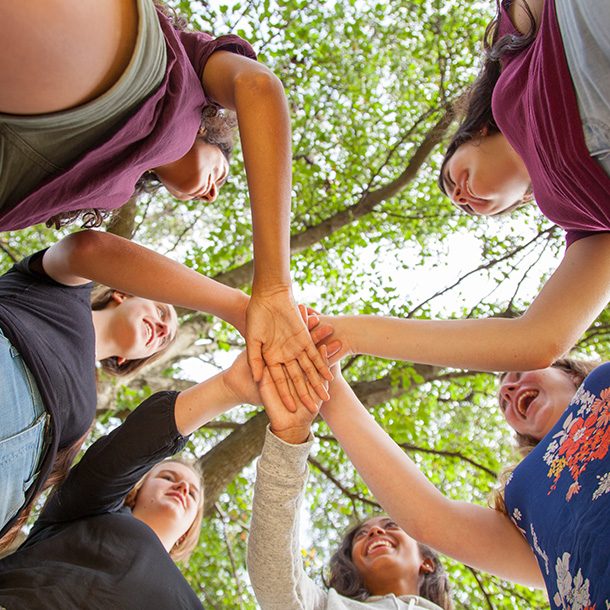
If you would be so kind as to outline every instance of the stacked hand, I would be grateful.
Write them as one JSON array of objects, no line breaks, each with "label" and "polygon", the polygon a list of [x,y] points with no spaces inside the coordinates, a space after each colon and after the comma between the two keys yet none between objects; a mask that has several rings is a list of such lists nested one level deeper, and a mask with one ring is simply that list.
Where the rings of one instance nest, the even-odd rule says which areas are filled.
[{"label": "stacked hand", "polygon": [[283,289],[271,293],[253,294],[247,309],[246,319],[247,323],[246,334],[248,360],[255,382],[262,382],[265,366],[282,402],[289,410],[294,411],[298,408],[296,397],[312,411],[316,411],[316,399],[328,400],[327,384],[332,378],[328,364],[319,353],[304,321],[292,299],[289,289]]}]

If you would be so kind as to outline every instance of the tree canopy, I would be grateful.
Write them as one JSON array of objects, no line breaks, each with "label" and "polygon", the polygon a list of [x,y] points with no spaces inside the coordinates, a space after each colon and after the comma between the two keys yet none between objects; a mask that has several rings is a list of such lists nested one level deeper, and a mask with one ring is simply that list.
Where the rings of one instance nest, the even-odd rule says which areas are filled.
[{"label": "tree canopy", "polygon": [[[458,214],[436,185],[439,164],[461,96],[476,73],[482,35],[495,3],[460,0],[329,1],[305,0],[237,0],[227,3],[180,0],[174,6],[188,18],[191,27],[221,35],[232,31],[246,38],[285,84],[293,120],[293,159],[292,271],[297,298],[326,313],[369,313],[407,317],[519,316],[555,265],[563,247],[562,232],[531,206],[503,219],[478,219]],[[493,375],[381,360],[360,356],[344,361],[344,374],[373,415],[446,496],[484,504],[501,468],[515,461],[511,436],[495,404],[496,382]],[[208,608],[256,608],[244,564],[254,475],[253,462],[261,449],[266,420],[261,410],[246,405],[211,423],[194,435],[188,449],[204,466],[206,490],[206,516],[199,548],[183,572]],[[176,201],[164,191],[130,202],[103,227],[168,255],[209,276],[248,290],[251,276],[251,229],[246,182],[239,149],[231,163],[231,178],[214,204]],[[244,344],[235,330],[203,314],[184,311],[179,339],[163,359],[123,383],[101,378],[96,436],[115,425],[146,396],[160,389],[190,387],[202,373],[202,365],[223,366]],[[305,505],[309,515],[303,555],[308,573],[320,582],[330,554],[348,523],[379,509],[323,421],[312,427],[318,441],[310,458],[310,474]],[[458,609],[546,608],[544,596],[447,560]],[[62,233],[39,227],[0,235],[3,272],[16,260],[54,242]],[[581,355],[606,358],[610,316],[606,310],[576,346]]]}]

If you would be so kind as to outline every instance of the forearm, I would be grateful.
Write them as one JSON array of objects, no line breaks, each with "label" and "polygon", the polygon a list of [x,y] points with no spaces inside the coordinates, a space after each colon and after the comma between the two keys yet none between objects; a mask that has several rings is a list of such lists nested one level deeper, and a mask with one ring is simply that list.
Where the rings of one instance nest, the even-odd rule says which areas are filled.
[{"label": "forearm", "polygon": [[385,318],[369,316],[350,316],[325,320],[336,327],[337,337],[347,343],[352,352],[442,366],[480,370],[528,370],[546,367],[569,351],[574,344],[603,310],[610,298],[610,232],[580,239],[569,247],[562,262],[525,313],[521,317],[510,319],[448,320],[444,321]]},{"label": "forearm", "polygon": [[290,213],[292,165],[291,156],[291,133],[289,113],[285,95],[281,82],[269,71],[252,74],[248,73],[236,78],[235,87],[235,107],[237,114],[248,184],[252,214],[254,255],[254,272],[253,291],[262,291],[290,285]]},{"label": "forearm", "polygon": [[180,393],[176,400],[175,413],[176,427],[183,436],[189,435],[214,418],[243,402],[227,385],[225,379],[228,371],[222,371],[216,375]]},{"label": "forearm", "polygon": [[245,293],[219,283],[171,259],[130,241],[108,233],[93,231],[83,231],[69,236],[48,250],[43,260],[45,271],[57,281],[68,284],[77,283],[78,278],[85,278],[137,296],[215,315],[243,330],[244,315],[249,300]]},{"label": "forearm", "polygon": [[537,586],[543,585],[534,556],[525,540],[506,516],[491,509],[447,499],[433,486],[401,449],[372,418],[345,382],[341,381],[331,386],[331,399],[322,409],[321,413],[352,462],[372,492],[391,517],[412,537],[464,563],[521,583]]},{"label": "forearm", "polygon": [[300,552],[299,535],[299,513],[302,502],[307,475],[307,459],[312,441],[297,445],[285,444],[267,429],[262,455],[257,465],[257,473],[248,546],[248,566],[251,582],[258,601],[263,610],[288,610],[295,608],[310,610],[324,607],[325,593],[314,584],[304,573]]}]

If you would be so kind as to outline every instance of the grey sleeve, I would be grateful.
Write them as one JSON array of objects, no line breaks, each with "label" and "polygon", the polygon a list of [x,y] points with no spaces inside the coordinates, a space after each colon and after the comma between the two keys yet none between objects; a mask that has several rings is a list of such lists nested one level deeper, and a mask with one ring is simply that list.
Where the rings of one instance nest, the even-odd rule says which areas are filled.
[{"label": "grey sleeve", "polygon": [[314,439],[300,445],[290,445],[277,438],[268,428],[262,453],[258,463],[248,547],[248,569],[254,592],[262,610],[321,610],[327,607],[327,594],[306,575],[303,568],[299,538],[299,513],[304,494],[304,489],[307,478],[307,458]]}]

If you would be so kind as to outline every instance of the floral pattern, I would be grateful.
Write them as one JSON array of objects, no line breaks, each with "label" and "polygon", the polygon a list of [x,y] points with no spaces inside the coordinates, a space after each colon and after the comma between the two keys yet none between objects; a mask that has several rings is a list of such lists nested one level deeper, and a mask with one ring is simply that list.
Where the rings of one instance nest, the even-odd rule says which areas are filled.
[{"label": "floral pattern", "polygon": [[589,589],[590,585],[589,580],[583,577],[580,568],[574,578],[570,572],[570,568],[569,564],[571,556],[568,552],[564,552],[562,557],[557,559],[556,567],[557,585],[558,592],[553,596],[553,601],[557,607],[563,610],[595,610],[596,604],[591,605]]},{"label": "floral pattern", "polygon": [[[543,459],[549,468],[547,476],[553,480],[549,494],[556,490],[559,480],[566,471],[572,480],[565,497],[568,502],[581,491],[580,477],[592,460],[603,460],[608,453],[610,446],[610,386],[603,389],[597,397],[581,386],[574,397],[572,404],[581,405],[575,415],[571,413],[564,421],[560,430],[554,434],[546,450]],[[599,484],[592,497],[595,500],[610,490],[610,472],[599,478]]]},{"label": "floral pattern", "polygon": [[605,363],[593,371],[578,390],[561,419],[525,460],[514,469],[512,479],[505,489],[505,498],[508,515],[527,540],[537,560],[546,585],[552,610],[610,610],[610,363]]}]

